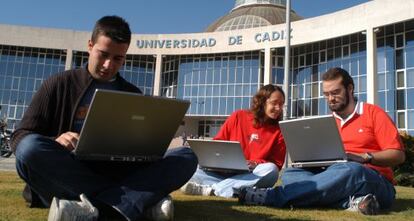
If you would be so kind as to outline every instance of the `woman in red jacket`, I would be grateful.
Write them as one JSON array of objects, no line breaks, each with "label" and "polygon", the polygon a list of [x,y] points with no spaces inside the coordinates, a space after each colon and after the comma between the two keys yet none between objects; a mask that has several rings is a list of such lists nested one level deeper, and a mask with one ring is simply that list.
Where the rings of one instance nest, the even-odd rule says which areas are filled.
[{"label": "woman in red jacket", "polygon": [[224,197],[233,197],[240,187],[254,186],[261,187],[272,187],[276,182],[278,178],[278,173],[284,163],[286,150],[284,140],[278,122],[282,118],[285,95],[283,91],[280,87],[270,84],[262,87],[253,98],[250,110],[240,110],[236,111],[227,119],[214,139],[221,140],[238,141],[241,145],[249,168],[251,172],[239,174],[229,173],[223,173],[203,170],[199,168],[189,182],[181,188],[182,193],[194,195],[214,195]]}]

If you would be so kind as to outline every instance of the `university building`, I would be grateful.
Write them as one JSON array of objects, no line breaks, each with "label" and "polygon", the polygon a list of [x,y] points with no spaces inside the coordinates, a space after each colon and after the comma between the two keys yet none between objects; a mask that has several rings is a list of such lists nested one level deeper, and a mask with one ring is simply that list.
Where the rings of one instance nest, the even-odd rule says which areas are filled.
[{"label": "university building", "polygon": [[[191,104],[179,133],[185,131],[187,135],[213,137],[229,114],[238,109],[249,108],[251,98],[261,85],[270,84],[284,85],[284,56],[286,35],[285,24],[286,0],[236,0],[234,8],[227,14],[217,20],[201,33],[144,35],[134,34],[121,75],[141,89],[145,94],[190,100]],[[291,10],[291,43],[287,113],[289,118],[296,118],[327,114],[329,110],[322,94],[321,75],[330,67],[341,67],[349,71],[355,81],[355,94],[359,101],[374,103],[382,107],[394,121],[399,129],[414,135],[414,0],[375,0],[326,15],[305,19]],[[45,79],[51,75],[64,70],[83,66],[87,60],[87,43],[92,33],[81,31],[18,26],[2,24],[0,31],[0,117],[7,118],[11,130],[17,126],[33,95]]]}]

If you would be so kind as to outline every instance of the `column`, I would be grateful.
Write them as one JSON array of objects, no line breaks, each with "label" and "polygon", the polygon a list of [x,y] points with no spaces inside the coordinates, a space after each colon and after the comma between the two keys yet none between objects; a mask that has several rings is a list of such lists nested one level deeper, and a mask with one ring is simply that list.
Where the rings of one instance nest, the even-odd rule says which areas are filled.
[{"label": "column", "polygon": [[366,31],[367,65],[367,102],[373,104],[378,104],[378,91],[377,70],[377,50],[376,33],[377,29],[371,27],[366,30]]},{"label": "column", "polygon": [[66,57],[65,66],[65,70],[68,70],[72,68],[73,52],[73,50],[71,49],[66,49]]},{"label": "column", "polygon": [[157,54],[156,56],[156,60],[155,73],[154,80],[153,95],[156,96],[160,96],[161,88],[161,81],[162,63],[162,56],[161,54]]},{"label": "column", "polygon": [[269,48],[265,48],[264,51],[265,54],[264,59],[265,59],[264,64],[264,85],[270,84],[272,81],[272,61],[271,63],[272,58],[271,53],[271,49]]}]

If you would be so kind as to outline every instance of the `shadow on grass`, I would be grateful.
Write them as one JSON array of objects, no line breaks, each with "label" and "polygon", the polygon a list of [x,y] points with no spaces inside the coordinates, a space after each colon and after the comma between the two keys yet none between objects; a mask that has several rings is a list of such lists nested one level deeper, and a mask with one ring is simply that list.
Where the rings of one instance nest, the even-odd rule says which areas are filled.
[{"label": "shadow on grass", "polygon": [[414,199],[396,199],[392,207],[389,211],[390,212],[403,212],[409,210],[413,210],[414,208]]},{"label": "shadow on grass", "polygon": [[284,217],[280,217],[269,211],[275,209],[270,209],[266,207],[256,207],[240,206],[237,202],[233,201],[225,201],[202,199],[198,200],[174,201],[175,207],[175,219],[178,220],[190,221],[196,220],[205,221],[214,220],[237,221],[246,221],[275,220],[298,221],[304,221],[311,220],[311,218],[307,219],[301,219]]}]

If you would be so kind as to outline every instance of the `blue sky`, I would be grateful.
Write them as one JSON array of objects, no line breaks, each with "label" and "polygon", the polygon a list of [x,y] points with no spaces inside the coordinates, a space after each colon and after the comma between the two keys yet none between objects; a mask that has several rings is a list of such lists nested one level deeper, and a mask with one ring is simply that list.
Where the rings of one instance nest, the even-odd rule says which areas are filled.
[{"label": "blue sky", "polygon": [[[57,28],[90,31],[93,27],[95,21],[105,15],[111,15],[115,14],[124,17],[130,24],[133,33],[150,34],[184,33],[201,32],[210,24],[220,17],[228,13],[234,6],[234,0],[62,0],[9,0],[1,2],[0,13],[0,24],[24,25],[27,26]],[[368,0],[291,0],[292,9],[305,18],[317,16],[353,6],[362,3],[370,1]]]}]

